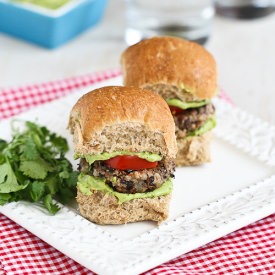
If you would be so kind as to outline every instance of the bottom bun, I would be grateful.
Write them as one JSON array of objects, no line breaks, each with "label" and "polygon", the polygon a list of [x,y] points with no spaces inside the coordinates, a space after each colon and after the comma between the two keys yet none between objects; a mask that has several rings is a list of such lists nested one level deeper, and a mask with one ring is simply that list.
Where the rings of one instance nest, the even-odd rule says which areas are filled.
[{"label": "bottom bun", "polygon": [[123,224],[127,223],[147,220],[154,221],[159,224],[168,217],[169,208],[169,204],[171,196],[170,194],[168,195],[151,198],[134,199],[124,203],[118,204],[117,198],[114,196],[106,193],[102,191],[94,191],[89,195],[83,194],[78,188],[77,195],[77,200],[79,207],[81,215],[89,220],[98,224]]},{"label": "bottom bun", "polygon": [[200,136],[189,137],[184,139],[177,139],[178,150],[177,157],[175,162],[177,167],[178,166],[184,166],[197,165],[212,161],[211,160],[210,151],[210,145],[212,136],[212,132],[206,132],[206,133]]}]

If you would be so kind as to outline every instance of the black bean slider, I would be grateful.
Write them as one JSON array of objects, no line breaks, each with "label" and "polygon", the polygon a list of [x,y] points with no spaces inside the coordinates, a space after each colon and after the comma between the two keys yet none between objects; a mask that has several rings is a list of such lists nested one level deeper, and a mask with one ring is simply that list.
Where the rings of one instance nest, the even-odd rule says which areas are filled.
[{"label": "black bean slider", "polygon": [[167,103],[156,93],[138,88],[134,88],[115,86],[110,86],[97,89],[82,96],[72,109],[70,116],[69,127],[73,135],[75,148],[75,157],[80,158],[77,200],[81,214],[90,220],[99,224],[120,224],[145,220],[151,220],[159,223],[167,218],[172,184],[171,180],[174,176],[175,165],[174,161],[177,151],[174,122]]},{"label": "black bean slider", "polygon": [[178,150],[176,161],[176,166],[196,165],[211,161],[210,152],[211,130],[216,126],[215,115],[215,109],[210,99],[217,93],[217,72],[216,63],[212,55],[203,47],[193,42],[174,37],[156,37],[150,39],[144,40],[126,49],[122,55],[121,62],[123,74],[124,84],[128,86],[134,86],[152,90],[162,96],[169,105],[175,121]]}]

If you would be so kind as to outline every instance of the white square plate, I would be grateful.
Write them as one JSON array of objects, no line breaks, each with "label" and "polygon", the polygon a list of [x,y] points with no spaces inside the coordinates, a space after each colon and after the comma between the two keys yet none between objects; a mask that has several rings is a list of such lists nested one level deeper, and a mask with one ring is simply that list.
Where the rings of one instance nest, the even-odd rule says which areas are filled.
[{"label": "white square plate", "polygon": [[[275,208],[275,128],[219,99],[214,99],[217,111],[218,125],[214,132],[212,147],[212,163],[197,167],[177,168],[169,219],[158,227],[152,222],[142,222],[124,225],[110,226],[99,226],[88,221],[80,216],[75,205],[65,206],[54,216],[50,216],[40,205],[23,202],[11,203],[0,207],[2,213],[45,241],[84,266],[99,274],[111,275],[122,274],[138,274],[182,254],[192,250],[273,213]],[[73,105],[82,94],[99,86],[114,85],[122,84],[119,77],[101,83],[87,89],[79,91],[69,96],[41,106],[16,117],[18,119],[36,121],[68,139],[71,150],[67,156],[73,163],[72,138],[66,128],[70,111]],[[10,139],[10,120],[5,120],[0,125],[0,137],[6,139]]]}]

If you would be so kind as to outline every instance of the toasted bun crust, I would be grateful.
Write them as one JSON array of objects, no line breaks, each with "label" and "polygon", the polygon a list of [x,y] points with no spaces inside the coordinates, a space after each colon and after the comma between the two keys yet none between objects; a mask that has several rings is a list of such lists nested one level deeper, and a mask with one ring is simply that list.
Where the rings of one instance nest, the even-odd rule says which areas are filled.
[{"label": "toasted bun crust", "polygon": [[70,113],[69,128],[74,136],[75,152],[79,154],[99,154],[103,152],[124,151],[140,152],[143,151],[156,153],[166,157],[175,158],[177,151],[174,122],[168,106],[164,100],[154,92],[132,87],[110,86],[97,89],[82,96],[75,105]]},{"label": "toasted bun crust", "polygon": [[175,162],[177,167],[182,166],[187,166],[198,165],[212,161],[211,160],[210,151],[210,147],[212,135],[211,131],[199,136],[181,139],[177,139],[178,148],[178,152],[177,157]]},{"label": "toasted bun crust", "polygon": [[144,87],[147,85],[151,86],[155,84],[164,84],[179,87],[184,86],[185,90],[190,92],[199,99],[208,99],[212,97],[216,94],[217,86],[217,72],[216,63],[212,55],[204,48],[196,43],[173,37],[157,37],[144,40],[126,49],[122,55],[121,62],[124,79],[124,85],[129,86]]},{"label": "toasted bun crust", "polygon": [[169,204],[171,195],[162,196],[154,198],[135,199],[122,204],[118,204],[116,197],[107,194],[102,191],[95,191],[90,195],[84,195],[78,188],[77,199],[81,215],[85,217],[91,221],[100,224],[123,224],[133,222],[148,220],[155,221],[159,224],[160,223],[167,218],[169,210]]}]

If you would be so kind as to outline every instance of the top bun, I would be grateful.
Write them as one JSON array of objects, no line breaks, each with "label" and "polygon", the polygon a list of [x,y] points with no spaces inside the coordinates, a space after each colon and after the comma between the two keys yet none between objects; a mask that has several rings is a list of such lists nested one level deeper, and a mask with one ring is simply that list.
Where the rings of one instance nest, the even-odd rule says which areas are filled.
[{"label": "top bun", "polygon": [[99,154],[105,152],[121,151],[140,152],[149,152],[158,154],[164,157],[175,158],[177,150],[174,121],[167,104],[160,96],[153,92],[132,87],[110,86],[97,89],[82,96],[74,106],[70,114],[69,127],[74,137],[75,149],[75,153],[80,155]]},{"label": "top bun", "polygon": [[121,62],[124,79],[124,85],[129,86],[146,87],[148,88],[154,85],[169,85],[178,88],[192,94],[195,99],[208,99],[214,96],[217,90],[217,72],[216,63],[212,55],[203,47],[196,43],[173,37],[155,37],[150,39],[144,40],[126,49],[122,55]]}]

